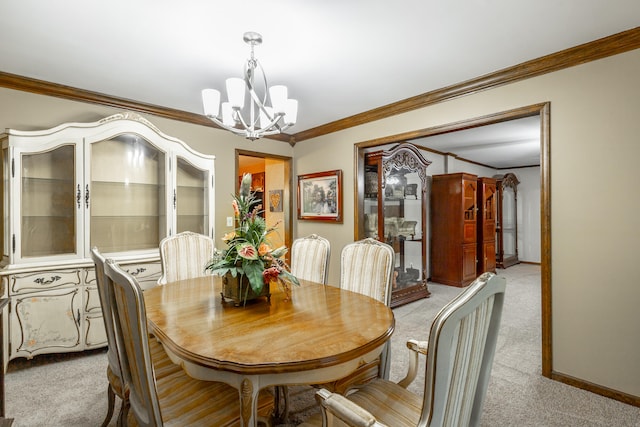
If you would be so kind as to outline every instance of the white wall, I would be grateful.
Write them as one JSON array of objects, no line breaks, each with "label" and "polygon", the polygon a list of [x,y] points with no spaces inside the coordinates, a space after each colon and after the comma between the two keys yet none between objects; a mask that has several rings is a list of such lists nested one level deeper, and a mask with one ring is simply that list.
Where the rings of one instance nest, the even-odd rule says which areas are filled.
[{"label": "white wall", "polygon": [[541,196],[540,177],[540,167],[532,167],[530,168],[506,169],[500,171],[501,175],[510,172],[515,174],[520,182],[518,186],[517,201],[518,254],[521,261],[536,263],[540,263],[541,259],[540,196]]}]

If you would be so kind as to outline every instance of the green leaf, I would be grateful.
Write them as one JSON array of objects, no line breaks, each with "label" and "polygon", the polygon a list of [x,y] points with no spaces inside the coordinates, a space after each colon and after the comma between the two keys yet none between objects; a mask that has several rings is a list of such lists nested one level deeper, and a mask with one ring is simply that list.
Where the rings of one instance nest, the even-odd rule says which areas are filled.
[{"label": "green leaf", "polygon": [[273,250],[271,253],[271,255],[275,258],[280,258],[283,256],[287,253],[287,248],[286,246],[282,246],[278,248]]},{"label": "green leaf", "polygon": [[254,261],[247,261],[243,262],[243,268],[244,272],[248,279],[254,292],[258,294],[261,292],[264,285],[264,282],[262,273],[264,269],[263,263],[259,260]]},{"label": "green leaf", "polygon": [[280,273],[279,276],[285,279],[298,286],[300,285],[299,280],[293,275],[287,271],[283,269]]}]

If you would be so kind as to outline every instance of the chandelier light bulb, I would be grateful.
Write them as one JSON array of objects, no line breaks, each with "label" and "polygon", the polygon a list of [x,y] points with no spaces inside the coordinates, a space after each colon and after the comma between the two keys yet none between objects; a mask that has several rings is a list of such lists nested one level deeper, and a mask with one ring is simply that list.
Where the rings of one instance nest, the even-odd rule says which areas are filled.
[{"label": "chandelier light bulb", "polygon": [[272,107],[275,114],[284,114],[287,97],[287,87],[283,85],[272,86],[269,90],[269,95],[270,93]]},{"label": "chandelier light bulb", "polygon": [[203,89],[202,93],[204,112],[207,117],[218,117],[220,106],[220,91],[213,89]]},{"label": "chandelier light bulb", "polygon": [[297,119],[298,105],[298,101],[294,99],[287,99],[286,101],[284,115],[284,121],[286,125],[294,125]]},{"label": "chandelier light bulb", "polygon": [[245,94],[246,85],[244,80],[240,78],[230,78],[226,80],[226,85],[228,100],[232,108],[236,109],[240,109],[244,108]]}]

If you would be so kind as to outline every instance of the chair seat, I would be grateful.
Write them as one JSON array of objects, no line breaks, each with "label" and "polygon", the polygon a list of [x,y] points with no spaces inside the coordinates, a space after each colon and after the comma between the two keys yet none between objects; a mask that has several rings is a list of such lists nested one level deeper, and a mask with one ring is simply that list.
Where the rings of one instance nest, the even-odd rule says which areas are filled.
[{"label": "chair seat", "polygon": [[[154,337],[150,336],[149,341],[151,356],[153,362],[156,379],[166,376],[181,369],[180,366],[173,363],[164,350],[161,344]],[[107,378],[115,394],[122,399],[125,399],[125,396],[120,376],[115,374],[112,369],[111,364],[107,368]]]},{"label": "chair seat", "polygon": [[[152,362],[156,380],[157,391],[164,426],[221,426],[237,426],[240,410],[238,390],[224,383],[209,381],[198,381],[188,376],[182,368],[171,361],[161,345],[154,337],[150,337],[149,341]],[[259,393],[258,406],[259,417],[270,418],[273,407],[273,395],[267,391]],[[132,411],[128,411],[128,425],[137,427],[138,423]]]},{"label": "chair seat", "polygon": [[348,399],[369,410],[376,418],[380,422],[389,426],[400,427],[409,426],[414,427],[417,425],[420,418],[422,407],[422,398],[395,383],[385,380],[374,380],[354,393],[348,396]]},{"label": "chair seat", "polygon": [[[391,427],[415,427],[419,423],[422,407],[422,398],[391,381],[377,379],[368,383],[357,391],[347,396],[348,399],[364,408],[374,416],[378,422]],[[322,426],[322,417],[319,412],[297,427],[317,427]],[[333,427],[346,426],[340,420],[334,419]]]}]

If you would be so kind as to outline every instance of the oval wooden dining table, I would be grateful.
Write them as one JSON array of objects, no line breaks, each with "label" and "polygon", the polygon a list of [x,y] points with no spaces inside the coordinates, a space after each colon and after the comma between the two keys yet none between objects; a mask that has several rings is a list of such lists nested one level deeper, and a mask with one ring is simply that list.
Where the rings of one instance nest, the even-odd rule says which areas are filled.
[{"label": "oval wooden dining table", "polygon": [[290,298],[279,287],[272,284],[270,302],[265,298],[250,301],[244,306],[237,307],[231,302],[223,302],[221,298],[221,279],[215,275],[169,283],[144,291],[149,329],[163,345],[170,358],[179,365],[193,378],[228,383],[239,390],[242,426],[255,426],[257,421],[257,396],[260,388],[281,385],[320,384],[336,381],[353,373],[360,367],[375,361],[394,331],[395,323],[393,312],[385,305],[372,298],[332,286],[303,281],[292,288]]}]

